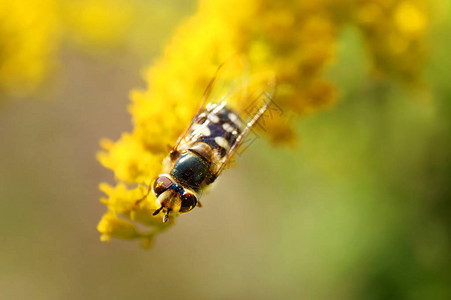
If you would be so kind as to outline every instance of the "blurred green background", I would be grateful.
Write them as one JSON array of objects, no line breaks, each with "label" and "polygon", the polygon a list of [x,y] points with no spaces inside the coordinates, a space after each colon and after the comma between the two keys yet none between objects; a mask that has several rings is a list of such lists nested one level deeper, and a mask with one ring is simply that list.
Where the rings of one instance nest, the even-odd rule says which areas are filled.
[{"label": "blurred green background", "polygon": [[128,44],[101,51],[82,51],[70,45],[63,45],[58,57],[59,65],[41,92],[21,100],[5,95],[0,103],[0,299],[122,299],[129,298],[162,299],[190,298],[249,299],[299,298],[308,299],[451,299],[451,214],[450,210],[451,180],[451,58],[451,22],[449,12],[432,24],[428,45],[430,53],[425,75],[429,89],[417,90],[368,77],[369,68],[359,35],[351,27],[341,32],[339,59],[328,74],[341,90],[340,101],[330,109],[304,118],[299,124],[300,146],[296,149],[274,148],[261,139],[240,157],[236,168],[227,171],[203,201],[204,207],[177,219],[177,225],[158,237],[150,252],[139,248],[137,243],[114,240],[110,243],[100,243],[96,226],[105,208],[99,201],[98,182],[114,180],[112,172],[101,167],[95,158],[101,137],[117,139],[122,132],[131,130],[130,117],[127,112],[128,94],[131,89],[145,86],[140,71],[160,55],[178,22],[195,11],[197,5],[193,1],[172,0],[160,4],[137,1],[144,7],[131,25]]}]

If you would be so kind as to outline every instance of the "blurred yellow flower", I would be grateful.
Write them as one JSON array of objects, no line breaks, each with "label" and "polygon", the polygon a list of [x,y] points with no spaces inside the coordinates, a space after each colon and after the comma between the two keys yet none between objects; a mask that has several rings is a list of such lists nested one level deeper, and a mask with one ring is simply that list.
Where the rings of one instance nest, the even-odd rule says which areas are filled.
[{"label": "blurred yellow flower", "polygon": [[90,49],[95,48],[94,50],[100,49],[101,50],[107,48],[104,46],[113,46],[122,40],[128,32],[132,18],[134,6],[130,1],[122,0],[85,0],[69,1],[65,2],[62,8],[64,13],[64,23],[68,37],[80,45]]},{"label": "blurred yellow flower", "polygon": [[[416,84],[419,80],[423,54],[423,38],[428,22],[424,0],[348,0],[344,1],[320,0],[303,1],[233,0],[200,0],[197,13],[179,27],[164,52],[164,56],[149,69],[146,76],[148,87],[143,91],[133,91],[131,95],[132,103],[129,108],[135,126],[132,133],[123,135],[119,142],[105,141],[101,142],[105,151],[99,153],[98,158],[104,166],[113,170],[118,180],[132,184],[148,184],[160,171],[162,158],[168,153],[167,145],[173,145],[196,111],[203,90],[217,67],[233,55],[244,54],[253,72],[272,70],[276,75],[279,83],[275,101],[282,107],[288,116],[298,116],[318,110],[328,106],[335,101],[337,92],[332,82],[326,78],[325,71],[335,58],[339,31],[344,26],[352,25],[360,29],[368,47],[368,53],[373,62],[374,70],[381,75],[391,76],[408,83]],[[141,186],[127,190],[123,182],[115,188],[101,188],[110,197],[102,201],[109,207],[98,228],[104,241],[111,237],[148,239],[149,235],[126,229],[135,221],[148,225],[155,233],[168,226],[161,223],[161,216],[152,217],[151,210],[158,207],[152,194],[138,207],[134,207],[135,202],[144,195],[146,188]],[[296,135],[287,118],[268,120],[266,135],[272,141],[279,144],[294,144]],[[119,214],[123,217],[118,227]]]},{"label": "blurred yellow flower", "polygon": [[58,52],[64,40],[75,41],[86,49],[110,47],[122,40],[128,27],[132,12],[132,7],[126,0],[81,0],[77,1],[61,0],[43,0],[39,1],[29,0],[12,1],[0,0],[0,97],[4,94],[22,97],[34,93],[45,81],[50,73],[57,63]]},{"label": "blurred yellow flower", "polygon": [[53,58],[60,40],[60,26],[58,18],[58,11],[54,0],[32,1],[33,0],[13,1],[0,0],[0,97],[2,93],[13,93],[21,95],[26,94],[36,89],[42,82],[54,64]]},{"label": "blurred yellow flower", "polygon": [[363,5],[356,10],[356,25],[362,30],[373,65],[373,69],[380,75],[386,75],[391,76],[406,84],[417,84],[421,83],[421,70],[424,63],[425,51],[425,43],[423,38],[428,25],[428,10],[427,1],[421,0],[394,0],[390,1],[382,0],[374,0],[370,1],[362,1]]},{"label": "blurred yellow flower", "polygon": [[421,8],[410,2],[407,1],[400,3],[395,13],[395,20],[396,24],[400,31],[408,36],[409,35],[414,37],[418,35],[422,35],[427,25],[425,13],[421,9]]}]

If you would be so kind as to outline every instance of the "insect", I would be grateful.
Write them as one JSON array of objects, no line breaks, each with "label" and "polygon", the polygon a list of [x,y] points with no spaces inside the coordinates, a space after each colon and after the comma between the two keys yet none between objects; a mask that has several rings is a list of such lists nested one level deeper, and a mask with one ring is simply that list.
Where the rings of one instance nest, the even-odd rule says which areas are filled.
[{"label": "insect", "polygon": [[177,142],[163,162],[163,171],[149,187],[148,195],[151,189],[160,206],[152,215],[164,214],[163,222],[167,221],[169,216],[188,212],[197,206],[201,206],[199,199],[203,191],[216,180],[258,120],[262,117],[270,104],[275,90],[274,76],[253,76],[236,80],[224,88],[216,81],[222,65],[206,88],[200,107],[185,132],[179,138]]}]

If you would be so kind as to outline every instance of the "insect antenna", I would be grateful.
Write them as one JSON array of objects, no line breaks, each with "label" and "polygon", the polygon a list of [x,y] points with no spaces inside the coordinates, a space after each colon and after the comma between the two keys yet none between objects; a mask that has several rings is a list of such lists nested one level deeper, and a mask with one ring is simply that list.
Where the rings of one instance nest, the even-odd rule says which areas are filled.
[{"label": "insect antenna", "polygon": [[160,208],[155,211],[152,215],[156,216],[157,215],[158,215],[163,208],[163,206],[160,207]]}]

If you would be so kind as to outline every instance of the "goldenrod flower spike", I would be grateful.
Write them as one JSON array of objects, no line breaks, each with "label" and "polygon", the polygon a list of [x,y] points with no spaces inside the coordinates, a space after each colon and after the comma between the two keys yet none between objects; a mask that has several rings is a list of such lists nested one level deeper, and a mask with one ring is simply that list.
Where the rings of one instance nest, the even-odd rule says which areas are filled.
[{"label": "goldenrod flower spike", "polygon": [[103,202],[108,206],[109,213],[102,219],[103,228],[110,228],[101,232],[105,237],[114,236],[130,238],[115,232],[114,221],[120,215],[129,223],[137,222],[147,225],[157,232],[168,228],[175,218],[170,216],[168,223],[163,224],[161,213],[156,216],[151,215],[159,207],[154,196],[150,194],[135,212],[134,203],[144,195],[146,187],[127,189],[125,183],[133,185],[137,183],[147,185],[161,172],[161,162],[167,154],[167,145],[173,145],[191,120],[198,107],[201,95],[218,66],[234,55],[243,54],[251,70],[256,73],[271,70],[277,78],[278,86],[275,102],[283,109],[285,117],[268,120],[265,134],[274,144],[294,144],[296,140],[295,132],[287,120],[322,109],[332,104],[338,91],[324,73],[336,57],[339,32],[343,26],[353,26],[359,29],[365,41],[375,73],[398,79],[404,83],[415,84],[421,81],[421,68],[423,63],[424,43],[423,39],[428,25],[428,20],[425,0],[349,0],[339,1],[329,0],[293,1],[249,0],[200,0],[197,14],[181,24],[164,52],[164,56],[151,67],[146,75],[147,89],[131,91],[132,102],[129,108],[134,124],[134,132],[124,134],[117,142],[103,141],[104,151],[99,154],[99,159],[104,166],[113,170],[120,183],[114,188],[103,188],[109,198]]}]

